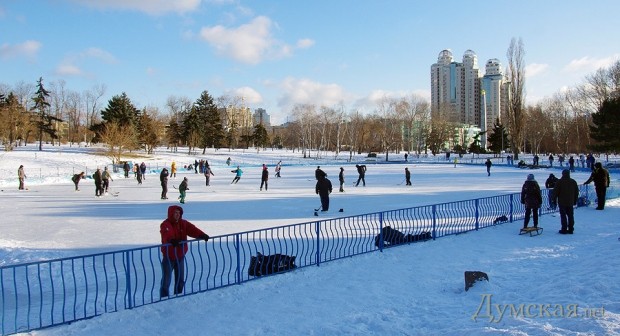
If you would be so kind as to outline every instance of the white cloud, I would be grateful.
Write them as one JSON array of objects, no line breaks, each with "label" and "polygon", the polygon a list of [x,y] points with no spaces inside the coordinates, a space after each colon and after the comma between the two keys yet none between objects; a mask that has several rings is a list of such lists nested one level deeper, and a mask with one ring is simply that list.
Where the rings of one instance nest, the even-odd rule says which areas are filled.
[{"label": "white cloud", "polygon": [[103,61],[107,63],[116,63],[117,61],[115,57],[113,55],[106,51],[98,48],[89,48],[84,51],[84,52],[80,54],[81,58],[95,58]]},{"label": "white cloud", "polygon": [[41,43],[37,41],[29,40],[19,44],[14,45],[6,44],[0,45],[0,58],[5,59],[24,57],[30,58],[34,58],[40,49],[41,47]]},{"label": "white cloud", "polygon": [[246,105],[259,104],[263,103],[263,97],[257,91],[250,87],[242,87],[230,90],[224,93],[235,97],[242,97],[244,100]]},{"label": "white cloud", "polygon": [[564,67],[563,71],[568,72],[586,72],[595,71],[599,69],[608,67],[620,59],[620,54],[615,54],[605,58],[598,59],[587,56],[583,57],[579,59],[575,59],[569,62],[569,64]]},{"label": "white cloud", "polygon": [[301,39],[297,41],[297,46],[298,48],[303,49],[309,48],[315,44],[315,41],[311,39]]},{"label": "white cloud", "polygon": [[538,75],[544,72],[548,69],[549,65],[547,64],[543,64],[531,63],[533,64],[528,64],[525,68],[525,73],[526,77],[530,78]]},{"label": "white cloud", "polygon": [[297,104],[314,104],[320,106],[335,106],[352,99],[352,95],[345,92],[343,88],[336,84],[325,84],[316,82],[306,79],[287,78],[280,83],[279,87],[282,92],[282,96],[278,100],[278,106],[286,113],[292,110],[292,107]]},{"label": "white cloud", "polygon": [[100,9],[110,9],[133,10],[146,13],[152,15],[161,15],[171,12],[175,12],[180,14],[190,12],[195,10],[201,5],[201,0],[95,0],[71,0],[74,2],[83,5]]},{"label": "white cloud", "polygon": [[278,59],[291,56],[295,49],[305,49],[314,45],[314,41],[309,39],[302,39],[298,41],[295,47],[276,39],[272,35],[272,30],[278,26],[267,17],[263,16],[258,16],[246,24],[241,25],[236,28],[228,28],[222,25],[207,27],[203,27],[200,31],[199,35],[201,39],[208,42],[216,51],[220,55],[232,58],[240,62],[250,64],[257,64],[267,59]]},{"label": "white cloud", "polygon": [[263,16],[258,16],[249,23],[242,25],[234,29],[229,29],[220,25],[211,27],[205,27],[201,29],[200,36],[215,48],[219,54],[231,57],[242,62],[252,64],[256,64],[266,57],[268,53],[272,50],[277,43],[271,36],[271,31],[272,23],[270,19]]},{"label": "white cloud", "polygon": [[72,64],[61,64],[56,68],[55,72],[57,75],[68,76],[79,76],[83,74],[82,70],[78,67]]},{"label": "white cloud", "polygon": [[116,63],[117,61],[115,57],[107,51],[97,48],[89,48],[75,54],[71,54],[65,57],[61,63],[56,67],[55,73],[59,75],[74,76],[84,76],[85,72],[81,68],[79,65],[84,61],[90,59],[96,59],[104,62],[110,64]]}]

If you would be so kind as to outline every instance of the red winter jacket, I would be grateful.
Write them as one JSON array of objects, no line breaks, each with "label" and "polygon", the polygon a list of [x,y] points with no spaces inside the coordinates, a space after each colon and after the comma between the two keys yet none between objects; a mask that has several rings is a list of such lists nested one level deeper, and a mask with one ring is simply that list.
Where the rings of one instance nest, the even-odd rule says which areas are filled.
[{"label": "red winter jacket", "polygon": [[[173,205],[168,208],[168,218],[162,222],[160,226],[161,240],[162,244],[170,243],[172,239],[178,241],[176,242],[186,241],[189,236],[195,238],[200,238],[206,234],[187,220],[182,219],[183,209],[177,205]],[[188,250],[187,244],[183,244],[175,247],[168,245],[161,247],[162,254],[172,260],[182,259]],[[182,212],[178,222],[174,222],[174,212],[178,209]]]}]

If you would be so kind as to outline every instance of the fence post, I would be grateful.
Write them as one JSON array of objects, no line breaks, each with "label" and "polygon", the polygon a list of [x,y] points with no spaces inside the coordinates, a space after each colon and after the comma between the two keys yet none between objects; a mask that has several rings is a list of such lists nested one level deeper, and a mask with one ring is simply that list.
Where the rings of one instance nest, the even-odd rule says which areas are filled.
[{"label": "fence post", "polygon": [[509,215],[510,221],[512,224],[513,220],[513,211],[514,213],[513,198],[514,194],[510,194],[509,197]]},{"label": "fence post", "polygon": [[433,240],[437,239],[436,238],[436,205],[432,205],[432,224]]},{"label": "fence post", "polygon": [[320,221],[317,221],[315,227],[317,240],[316,244],[316,263],[318,267],[320,264]]},{"label": "fence post", "polygon": [[235,235],[235,248],[237,256],[237,284],[240,284],[241,282],[241,278],[240,251],[240,237],[238,233],[236,234]]},{"label": "fence post", "polygon": [[383,212],[379,213],[380,232],[379,235],[380,239],[379,240],[379,248],[382,253],[384,247],[384,243],[383,228]]},{"label": "fence post", "polygon": [[125,261],[127,266],[126,269],[126,285],[127,305],[126,309],[131,309],[133,308],[133,304],[131,292],[131,277],[130,256],[130,251],[126,251],[125,254]]},{"label": "fence post", "polygon": [[479,199],[476,199],[475,202],[475,230],[478,231],[479,229]]}]

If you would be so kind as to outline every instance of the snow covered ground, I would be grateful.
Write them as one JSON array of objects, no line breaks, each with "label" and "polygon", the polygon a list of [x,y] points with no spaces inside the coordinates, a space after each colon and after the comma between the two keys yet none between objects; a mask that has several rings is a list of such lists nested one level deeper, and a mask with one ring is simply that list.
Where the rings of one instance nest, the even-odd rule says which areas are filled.
[{"label": "snow covered ground", "polygon": [[[575,235],[558,235],[559,217],[541,216],[540,226],[546,229],[541,237],[518,236],[521,221],[468,233],[331,262],[234,286],[101,316],[67,325],[29,333],[33,335],[166,335],[474,335],[487,334],[526,335],[620,335],[620,287],[619,270],[620,200],[611,200],[604,211],[595,211],[593,206],[576,210]],[[321,205],[314,191],[314,171],[319,164],[336,186],[339,167],[345,167],[346,178],[345,193],[333,192],[330,212],[320,217],[335,217],[518,192],[528,173],[534,173],[541,186],[550,172],[560,176],[560,169],[525,170],[494,164],[490,178],[482,165],[440,164],[441,158],[430,158],[424,162],[393,162],[386,164],[368,161],[367,187],[352,187],[357,177],[354,164],[346,162],[347,152],[337,160],[332,156],[319,160],[302,158],[298,151],[214,151],[192,156],[160,150],[154,156],[131,158],[134,162],[146,162],[151,172],[140,186],[135,179],[116,174],[110,188],[119,195],[95,198],[93,181],[84,179],[76,193],[70,180],[71,173],[105,166],[110,160],[93,154],[91,148],[46,146],[42,153],[33,145],[10,152],[0,152],[0,210],[5,218],[0,221],[0,265],[4,265],[157,244],[159,240],[159,225],[178,193],[170,187],[169,200],[161,201],[157,169],[176,161],[180,167],[197,159],[206,158],[215,169],[210,188],[204,185],[204,176],[183,170],[168,185],[178,185],[185,175],[191,180],[184,216],[212,236],[314,220],[313,209]],[[464,291],[463,271],[484,270],[491,280]],[[271,174],[268,191],[259,191],[261,163],[268,164]],[[21,163],[26,168],[28,191],[17,191],[16,171]],[[238,163],[245,172],[238,185],[229,185],[234,175],[229,171]],[[405,166],[412,171],[413,187],[406,187],[403,183]],[[273,178],[275,162],[283,161],[282,178]],[[572,176],[582,184],[590,174],[579,170]],[[224,163],[229,156],[233,161],[230,167]],[[402,156],[392,155],[392,160],[402,160]]]}]

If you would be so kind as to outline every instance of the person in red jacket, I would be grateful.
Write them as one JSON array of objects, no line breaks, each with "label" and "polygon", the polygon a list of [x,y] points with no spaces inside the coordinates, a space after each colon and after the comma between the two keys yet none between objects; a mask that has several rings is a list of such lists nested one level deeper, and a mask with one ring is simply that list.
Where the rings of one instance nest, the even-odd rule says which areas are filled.
[{"label": "person in red jacket", "polygon": [[188,250],[186,241],[189,237],[202,239],[207,241],[209,236],[190,222],[182,218],[183,210],[179,205],[173,205],[168,208],[168,217],[160,224],[161,242],[162,242],[161,251],[163,256],[162,261],[162,278],[160,290],[160,297],[163,298],[169,296],[169,289],[171,281],[171,275],[173,270],[175,277],[174,294],[182,294],[184,285],[184,257]]}]

